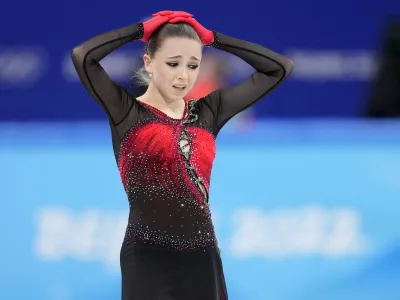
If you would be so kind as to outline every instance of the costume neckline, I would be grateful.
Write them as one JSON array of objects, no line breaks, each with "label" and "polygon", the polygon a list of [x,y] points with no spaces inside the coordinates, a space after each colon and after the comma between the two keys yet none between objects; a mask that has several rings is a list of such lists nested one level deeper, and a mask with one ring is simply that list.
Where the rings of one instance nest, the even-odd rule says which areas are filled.
[{"label": "costume neckline", "polygon": [[185,105],[183,113],[181,117],[182,118],[175,118],[168,115],[164,112],[157,108],[136,98],[135,99],[138,103],[142,105],[154,113],[157,117],[168,120],[177,122],[185,120],[187,118],[188,114],[187,115],[188,109],[188,101],[184,99]]}]

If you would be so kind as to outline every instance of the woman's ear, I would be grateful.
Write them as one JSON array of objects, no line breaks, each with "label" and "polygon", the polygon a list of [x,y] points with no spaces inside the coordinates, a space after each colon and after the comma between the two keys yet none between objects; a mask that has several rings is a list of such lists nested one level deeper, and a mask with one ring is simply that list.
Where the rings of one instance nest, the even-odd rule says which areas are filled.
[{"label": "woman's ear", "polygon": [[145,54],[143,57],[144,65],[145,68],[148,73],[152,73],[152,61],[149,55]]}]

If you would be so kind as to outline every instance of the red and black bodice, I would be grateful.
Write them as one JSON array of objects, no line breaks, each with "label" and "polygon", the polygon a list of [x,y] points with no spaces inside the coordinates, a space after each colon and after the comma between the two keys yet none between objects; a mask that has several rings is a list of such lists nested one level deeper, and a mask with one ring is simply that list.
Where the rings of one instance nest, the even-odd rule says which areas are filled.
[{"label": "red and black bodice", "polygon": [[211,172],[216,150],[214,134],[210,132],[205,119],[199,117],[199,113],[197,100],[187,101],[184,117],[178,120],[170,117],[153,107],[136,100],[135,106],[139,117],[123,139],[120,150],[118,166],[124,187],[129,199],[131,210],[126,239],[146,241],[153,243],[160,244],[183,250],[197,249],[206,246],[215,246],[216,242],[209,205],[209,192]]}]

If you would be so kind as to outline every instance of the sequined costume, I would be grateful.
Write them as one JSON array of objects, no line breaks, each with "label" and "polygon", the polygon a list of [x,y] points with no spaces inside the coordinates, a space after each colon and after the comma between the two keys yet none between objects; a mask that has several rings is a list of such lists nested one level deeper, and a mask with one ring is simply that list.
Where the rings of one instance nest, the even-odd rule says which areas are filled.
[{"label": "sequined costume", "polygon": [[129,219],[124,241],[121,250],[122,300],[138,299],[216,300],[227,299],[223,270],[209,207],[209,194],[211,171],[216,152],[215,140],[222,127],[235,115],[258,101],[287,78],[293,67],[290,60],[261,46],[214,32],[214,41],[210,46],[235,55],[255,68],[255,73],[239,84],[218,90],[201,99],[187,101],[184,115],[179,119],[171,118],[161,111],[136,99],[123,87],[112,80],[99,63],[107,55],[124,44],[140,39],[143,33],[143,24],[139,22],[126,27],[104,33],[94,37],[74,48],[72,55],[73,62],[81,81],[89,93],[106,113],[111,128],[113,147],[122,182],[129,200],[130,208]]}]

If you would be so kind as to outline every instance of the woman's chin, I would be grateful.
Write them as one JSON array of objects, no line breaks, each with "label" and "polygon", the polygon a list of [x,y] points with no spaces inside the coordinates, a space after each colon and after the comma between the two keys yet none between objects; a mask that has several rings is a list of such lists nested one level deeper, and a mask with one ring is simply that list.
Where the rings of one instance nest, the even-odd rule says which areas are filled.
[{"label": "woman's chin", "polygon": [[179,101],[183,99],[188,93],[186,92],[184,93],[174,93],[170,94],[169,98],[171,99],[169,100],[175,101]]}]

